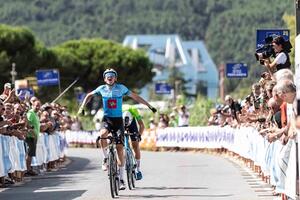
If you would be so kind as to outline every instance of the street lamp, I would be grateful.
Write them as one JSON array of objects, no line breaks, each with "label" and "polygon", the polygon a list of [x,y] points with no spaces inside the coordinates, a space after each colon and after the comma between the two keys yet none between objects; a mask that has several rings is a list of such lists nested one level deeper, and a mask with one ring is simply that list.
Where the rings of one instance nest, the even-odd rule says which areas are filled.
[{"label": "street lamp", "polygon": [[12,77],[12,83],[13,87],[15,83],[15,79],[17,75],[16,68],[16,64],[14,63],[12,63],[12,69],[10,73]]}]

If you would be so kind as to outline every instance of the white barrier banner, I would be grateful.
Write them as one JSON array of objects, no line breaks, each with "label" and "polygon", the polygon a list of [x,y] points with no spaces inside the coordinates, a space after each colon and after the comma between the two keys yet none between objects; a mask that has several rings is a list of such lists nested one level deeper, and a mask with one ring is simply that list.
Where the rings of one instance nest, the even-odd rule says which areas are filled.
[{"label": "white barrier banner", "polygon": [[234,143],[234,129],[230,128],[223,128],[211,126],[212,127],[183,127],[159,129],[157,130],[156,147],[173,147],[194,148],[219,148],[226,147]]},{"label": "white barrier banner", "polygon": [[[10,173],[17,171],[26,171],[26,156],[24,142],[23,140],[20,140],[14,136],[0,135],[0,177],[6,176]],[[41,133],[38,139],[36,152],[36,156],[32,158],[31,166],[39,166],[45,163],[45,164],[51,161],[57,160],[64,157],[67,146],[66,147],[65,137],[64,133],[58,132],[50,135],[43,133]]]}]

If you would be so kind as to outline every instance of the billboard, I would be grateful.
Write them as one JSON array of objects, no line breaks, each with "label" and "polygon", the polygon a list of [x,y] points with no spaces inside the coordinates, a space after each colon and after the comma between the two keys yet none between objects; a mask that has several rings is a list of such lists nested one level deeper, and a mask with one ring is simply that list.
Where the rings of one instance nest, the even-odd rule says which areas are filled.
[{"label": "billboard", "polygon": [[229,78],[244,78],[248,77],[248,69],[247,64],[243,63],[227,63],[226,66],[226,77]]},{"label": "billboard", "polygon": [[256,42],[256,49],[263,47],[265,43],[265,38],[269,37],[270,36],[274,38],[275,37],[281,35],[285,40],[289,40],[290,38],[290,33],[289,29],[257,29]]},{"label": "billboard", "polygon": [[55,69],[50,69],[48,70],[37,70],[36,73],[37,82],[38,86],[44,86],[59,85],[60,81],[59,75],[59,71]]},{"label": "billboard", "polygon": [[172,89],[170,85],[167,83],[156,83],[155,86],[155,93],[158,94],[171,94],[171,89]]}]

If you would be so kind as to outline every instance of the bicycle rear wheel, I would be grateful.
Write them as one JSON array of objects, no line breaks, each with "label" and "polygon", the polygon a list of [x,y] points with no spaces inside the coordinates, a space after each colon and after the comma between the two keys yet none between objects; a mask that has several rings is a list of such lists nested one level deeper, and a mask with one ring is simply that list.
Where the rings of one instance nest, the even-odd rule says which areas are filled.
[{"label": "bicycle rear wheel", "polygon": [[131,153],[128,149],[126,152],[126,170],[128,186],[130,190],[134,189],[135,187],[135,179],[134,175],[135,176],[134,172],[133,159],[132,161],[133,157],[132,152]]},{"label": "bicycle rear wheel", "polygon": [[133,169],[131,175],[131,180],[132,178],[131,183],[132,181],[132,187],[135,188],[136,187],[135,184],[136,176],[135,172],[136,174],[135,169]]},{"label": "bicycle rear wheel", "polygon": [[131,174],[131,169],[129,155],[129,153],[126,149],[126,169],[127,181],[129,189],[132,190],[131,180],[130,176],[131,178],[130,172]]},{"label": "bicycle rear wheel", "polygon": [[109,157],[109,175],[110,185],[111,197],[114,198],[118,196],[118,189],[119,191],[117,180],[118,182],[117,171],[117,164],[116,159],[114,153],[110,152]]},{"label": "bicycle rear wheel", "polygon": [[132,153],[131,154],[131,167],[132,165],[131,174],[131,179],[132,187],[135,188],[136,186],[135,187],[136,173],[135,169],[136,171],[135,159]]}]

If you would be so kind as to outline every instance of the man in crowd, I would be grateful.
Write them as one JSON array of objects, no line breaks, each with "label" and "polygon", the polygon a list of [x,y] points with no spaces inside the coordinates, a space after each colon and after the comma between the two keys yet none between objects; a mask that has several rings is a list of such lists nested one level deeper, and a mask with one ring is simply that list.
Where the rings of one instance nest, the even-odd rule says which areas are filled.
[{"label": "man in crowd", "polygon": [[188,111],[187,110],[185,105],[181,105],[179,110],[178,111],[178,126],[181,127],[185,127],[189,126],[189,119],[190,115]]},{"label": "man in crowd", "polygon": [[32,105],[32,109],[30,109],[27,113],[27,117],[29,124],[32,128],[32,131],[27,134],[26,139],[26,143],[28,147],[28,154],[26,159],[27,169],[27,175],[37,175],[37,173],[33,171],[31,166],[32,158],[33,157],[36,155],[36,147],[37,141],[40,131],[40,122],[38,114],[38,112],[40,109],[41,104],[39,100],[35,100]]},{"label": "man in crowd", "polygon": [[8,97],[11,92],[11,83],[5,83],[4,85],[4,89],[2,95],[1,93],[0,98],[4,103],[5,101]]},{"label": "man in crowd", "polygon": [[225,100],[226,105],[229,107],[228,111],[224,111],[226,110],[224,109],[221,110],[221,114],[226,117],[236,121],[238,124],[240,121],[239,116],[241,113],[241,109],[242,111],[240,104],[238,102],[234,101],[234,100],[230,95],[226,95]]}]

